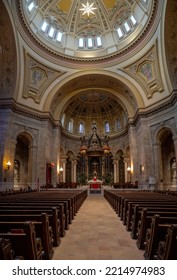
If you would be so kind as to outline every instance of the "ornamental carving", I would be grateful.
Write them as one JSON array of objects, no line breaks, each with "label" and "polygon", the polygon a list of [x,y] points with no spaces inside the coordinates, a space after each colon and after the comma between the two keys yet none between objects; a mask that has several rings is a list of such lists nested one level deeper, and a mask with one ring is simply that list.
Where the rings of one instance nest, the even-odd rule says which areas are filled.
[{"label": "ornamental carving", "polygon": [[26,66],[25,73],[25,78],[23,96],[25,98],[32,98],[36,103],[40,103],[40,101],[44,93],[54,80],[61,76],[64,72],[56,71],[40,63],[36,60],[26,53],[25,56],[25,62]]},{"label": "ornamental carving", "polygon": [[152,97],[155,92],[159,92],[163,91],[163,85],[158,60],[158,56],[157,45],[155,44],[143,57],[131,65],[123,69],[123,70],[131,76],[139,83],[140,83],[146,94],[147,98],[152,98]]},{"label": "ornamental carving", "polygon": [[16,53],[15,42],[14,38],[13,31],[9,18],[9,17],[3,4],[1,0],[0,5],[1,16],[0,19],[0,66],[1,64],[0,71],[0,93],[1,97],[6,97],[10,95],[8,94],[13,94],[14,92],[16,74]]},{"label": "ornamental carving", "polygon": [[168,0],[167,7],[166,15],[165,30],[165,38],[166,54],[167,58],[170,77],[174,88],[176,88],[177,84],[177,22],[176,18],[177,12],[177,1],[172,0]]}]

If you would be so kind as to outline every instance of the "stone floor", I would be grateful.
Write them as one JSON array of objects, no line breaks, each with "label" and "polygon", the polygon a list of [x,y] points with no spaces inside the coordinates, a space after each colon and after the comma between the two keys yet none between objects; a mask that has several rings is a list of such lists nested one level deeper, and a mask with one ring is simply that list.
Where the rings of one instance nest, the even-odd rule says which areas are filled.
[{"label": "stone floor", "polygon": [[98,194],[89,195],[77,214],[65,236],[62,240],[60,246],[54,249],[53,260],[142,260],[144,259],[143,255],[144,251],[139,250],[136,245],[136,240],[131,239],[130,234],[115,213],[109,204],[102,195]]}]

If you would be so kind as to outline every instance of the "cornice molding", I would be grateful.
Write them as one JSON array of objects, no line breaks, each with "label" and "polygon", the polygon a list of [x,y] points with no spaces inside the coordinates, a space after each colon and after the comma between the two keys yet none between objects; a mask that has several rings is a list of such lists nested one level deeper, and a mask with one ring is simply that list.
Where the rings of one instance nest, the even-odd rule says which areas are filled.
[{"label": "cornice molding", "polygon": [[20,115],[30,118],[40,121],[49,121],[52,125],[54,127],[60,126],[59,122],[57,123],[53,118],[50,113],[51,112],[40,112],[33,109],[30,109],[26,107],[23,105],[16,103],[14,99],[1,99],[0,102],[0,110],[9,110],[9,109],[13,112]]},{"label": "cornice molding", "polygon": [[170,98],[165,101],[165,99],[162,104],[156,104],[155,107],[151,108],[142,109],[140,108],[136,113],[131,123],[131,124],[135,126],[141,118],[146,118],[154,115],[158,113],[168,109],[175,105],[175,104],[177,101],[177,90],[173,90],[173,92],[171,94]]},{"label": "cornice molding", "polygon": [[[49,121],[51,124],[53,128],[61,127],[61,133],[67,137],[70,138],[79,139],[80,135],[73,135],[68,133],[63,129],[59,120],[54,120],[54,119],[50,113],[51,112],[41,112],[31,109],[28,108],[17,103],[16,103],[14,99],[1,99],[0,102],[0,110],[9,110],[9,109],[13,112],[24,116],[30,118],[40,121]],[[169,97],[166,101],[163,101],[163,104],[155,104],[157,105],[152,108],[141,109],[137,110],[136,114],[135,114],[134,118],[130,119],[128,124],[127,127],[118,133],[113,135],[109,135],[111,139],[118,138],[127,135],[129,128],[133,126],[136,126],[140,119],[143,118],[147,118],[156,114],[163,111],[173,107],[177,102],[177,89],[171,93],[170,99]]]}]

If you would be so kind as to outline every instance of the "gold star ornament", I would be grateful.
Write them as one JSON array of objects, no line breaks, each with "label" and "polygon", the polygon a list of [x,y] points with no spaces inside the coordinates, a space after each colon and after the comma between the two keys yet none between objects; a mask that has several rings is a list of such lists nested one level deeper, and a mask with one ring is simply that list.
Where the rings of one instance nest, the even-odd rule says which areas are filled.
[{"label": "gold star ornament", "polygon": [[89,2],[87,2],[85,6],[85,4],[82,4],[83,8],[78,9],[81,11],[83,11],[82,15],[83,15],[87,14],[89,18],[90,14],[95,14],[94,10],[98,9],[94,7],[93,8],[94,3],[89,4]]}]

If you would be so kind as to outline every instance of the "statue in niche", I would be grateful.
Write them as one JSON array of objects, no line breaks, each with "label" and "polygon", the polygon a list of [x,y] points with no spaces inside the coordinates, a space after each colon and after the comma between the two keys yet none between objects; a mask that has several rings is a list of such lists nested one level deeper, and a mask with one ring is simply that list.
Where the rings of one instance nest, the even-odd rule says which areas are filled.
[{"label": "statue in niche", "polygon": [[96,132],[97,128],[96,122],[94,121],[93,120],[92,127],[92,131],[95,132]]},{"label": "statue in niche", "polygon": [[176,159],[174,158],[172,162],[171,168],[172,172],[172,179],[173,181],[177,179],[177,175],[176,166]]},{"label": "statue in niche", "polygon": [[104,145],[108,145],[109,140],[109,136],[107,135],[105,135],[104,138],[103,143]]},{"label": "statue in niche", "polygon": [[79,139],[81,140],[81,145],[87,145],[87,142],[85,136],[83,136]]}]

